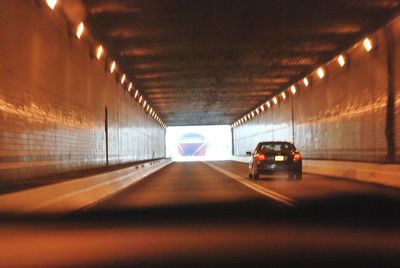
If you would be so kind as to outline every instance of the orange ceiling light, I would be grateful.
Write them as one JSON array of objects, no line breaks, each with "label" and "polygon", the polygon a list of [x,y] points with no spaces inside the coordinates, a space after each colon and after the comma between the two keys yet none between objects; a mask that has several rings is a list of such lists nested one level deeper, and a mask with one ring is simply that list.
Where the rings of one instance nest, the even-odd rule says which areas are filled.
[{"label": "orange ceiling light", "polygon": [[344,56],[343,55],[339,55],[339,56],[337,60],[339,65],[342,67],[346,64],[346,60]]},{"label": "orange ceiling light", "polygon": [[76,35],[78,39],[80,39],[84,31],[84,25],[82,21],[81,24],[80,22],[77,28]]},{"label": "orange ceiling light", "polygon": [[321,66],[319,69],[318,67],[317,73],[319,78],[322,79],[325,77],[325,71]]},{"label": "orange ceiling light", "polygon": [[296,94],[297,90],[295,86],[293,84],[290,89],[293,95]]},{"label": "orange ceiling light", "polygon": [[103,46],[101,45],[100,44],[97,48],[96,57],[99,61],[103,53]]},{"label": "orange ceiling light", "polygon": [[373,46],[372,42],[369,38],[365,38],[363,42],[364,49],[368,52],[370,52],[372,50]]},{"label": "orange ceiling light", "polygon": [[116,63],[117,62],[113,61],[110,67],[110,73],[113,73],[115,71],[116,67]]},{"label": "orange ceiling light", "polygon": [[303,82],[306,87],[310,86],[309,85],[309,81],[306,76],[305,78],[304,76]]},{"label": "orange ceiling light", "polygon": [[46,2],[50,9],[53,10],[55,9],[55,5],[56,6],[58,1],[56,0],[46,0]]}]

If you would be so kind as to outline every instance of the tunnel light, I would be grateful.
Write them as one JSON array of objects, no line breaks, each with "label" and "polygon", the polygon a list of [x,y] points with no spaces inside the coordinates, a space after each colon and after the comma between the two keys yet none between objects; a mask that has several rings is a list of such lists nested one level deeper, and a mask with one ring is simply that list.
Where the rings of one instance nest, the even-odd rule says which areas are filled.
[{"label": "tunnel light", "polygon": [[149,104],[148,103],[146,110],[148,112],[150,108]]},{"label": "tunnel light", "polygon": [[342,67],[346,64],[346,60],[344,56],[342,55],[340,55],[337,60],[340,66]]},{"label": "tunnel light", "polygon": [[244,119],[245,123],[247,121],[247,117],[245,117]]},{"label": "tunnel light", "polygon": [[47,5],[51,8],[50,9],[54,10],[55,7],[57,3],[57,0],[46,0]]},{"label": "tunnel light", "polygon": [[275,105],[276,104],[278,103],[278,99],[275,97],[272,99]]},{"label": "tunnel light", "polygon": [[110,68],[110,73],[113,73],[116,67],[116,63],[117,62],[113,61]]},{"label": "tunnel light", "polygon": [[306,76],[303,80],[304,85],[307,87],[309,86],[309,81]]},{"label": "tunnel light", "polygon": [[78,26],[77,28],[76,35],[78,39],[80,39],[84,31],[84,25],[82,21]]},{"label": "tunnel light", "polygon": [[256,114],[259,114],[260,112],[258,107],[256,110]]},{"label": "tunnel light", "polygon": [[149,113],[152,114],[153,109],[151,107]]},{"label": "tunnel light", "polygon": [[320,79],[324,78],[325,74],[325,72],[323,68],[321,66],[317,71],[317,73]]},{"label": "tunnel light", "polygon": [[271,105],[270,101],[267,101],[266,104],[269,109],[271,106]]},{"label": "tunnel light", "polygon": [[99,61],[103,53],[103,49],[102,45],[99,45],[97,48],[97,49],[96,57]]},{"label": "tunnel light", "polygon": [[134,98],[136,99],[138,95],[139,91],[137,89],[135,92]]},{"label": "tunnel light", "polygon": [[260,107],[261,111],[264,111],[265,107],[264,109],[264,105],[261,105]]},{"label": "tunnel light", "polygon": [[292,94],[296,94],[297,91],[295,86],[293,84],[290,89],[292,93]]},{"label": "tunnel light", "polygon": [[126,76],[124,73],[122,77],[121,76],[121,81],[120,81],[122,85],[125,81],[126,77]]},{"label": "tunnel light", "polygon": [[363,45],[366,51],[368,52],[372,50],[373,46],[371,40],[369,38],[365,38],[363,42]]},{"label": "tunnel light", "polygon": [[251,112],[251,117],[254,117],[255,113],[254,115],[254,111]]},{"label": "tunnel light", "polygon": [[143,98],[141,95],[139,98],[139,104],[140,104]]},{"label": "tunnel light", "polygon": [[133,84],[134,83],[130,82],[128,88],[128,92],[130,92],[132,88]]},{"label": "tunnel light", "polygon": [[282,92],[281,95],[283,99],[286,99],[286,93],[284,92]]},{"label": "tunnel light", "polygon": [[145,99],[143,103],[143,108],[145,108],[147,101]]},{"label": "tunnel light", "polygon": [[248,119],[251,119],[251,115],[249,114],[247,115]]}]

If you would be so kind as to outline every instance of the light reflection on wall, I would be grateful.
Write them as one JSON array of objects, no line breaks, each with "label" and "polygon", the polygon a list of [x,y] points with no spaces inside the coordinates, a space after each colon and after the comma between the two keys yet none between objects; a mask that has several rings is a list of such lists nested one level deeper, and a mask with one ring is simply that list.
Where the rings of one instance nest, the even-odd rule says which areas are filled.
[{"label": "light reflection on wall", "polygon": [[167,156],[172,157],[174,161],[191,161],[214,160],[226,160],[230,159],[232,150],[232,143],[231,130],[230,126],[223,125],[221,126],[196,126],[174,127],[168,127],[166,133],[166,142]]}]

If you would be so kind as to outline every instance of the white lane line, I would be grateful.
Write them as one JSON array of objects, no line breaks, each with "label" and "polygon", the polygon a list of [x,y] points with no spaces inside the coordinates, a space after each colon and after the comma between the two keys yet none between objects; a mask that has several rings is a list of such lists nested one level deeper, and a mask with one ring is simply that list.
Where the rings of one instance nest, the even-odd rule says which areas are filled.
[{"label": "white lane line", "polygon": [[221,168],[213,164],[205,162],[202,162],[205,164],[209,166],[219,172],[235,180],[249,188],[261,194],[274,200],[284,204],[290,207],[296,207],[297,205],[296,201],[288,197],[278,193],[271,190],[269,190],[253,182],[246,179],[244,179],[240,176],[231,172]]}]

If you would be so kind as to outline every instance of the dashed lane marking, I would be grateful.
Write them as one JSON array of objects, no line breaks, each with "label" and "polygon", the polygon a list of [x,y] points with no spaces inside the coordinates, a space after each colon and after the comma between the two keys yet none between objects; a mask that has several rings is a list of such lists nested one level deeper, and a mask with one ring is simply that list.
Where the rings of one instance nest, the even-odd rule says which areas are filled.
[{"label": "dashed lane marking", "polygon": [[296,201],[291,198],[265,188],[253,182],[243,178],[240,176],[229,171],[207,162],[202,162],[217,171],[235,180],[249,188],[269,198],[293,208],[297,206],[298,205]]}]

